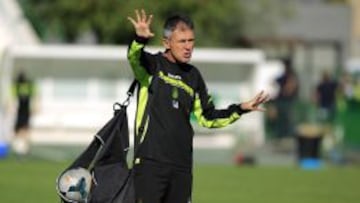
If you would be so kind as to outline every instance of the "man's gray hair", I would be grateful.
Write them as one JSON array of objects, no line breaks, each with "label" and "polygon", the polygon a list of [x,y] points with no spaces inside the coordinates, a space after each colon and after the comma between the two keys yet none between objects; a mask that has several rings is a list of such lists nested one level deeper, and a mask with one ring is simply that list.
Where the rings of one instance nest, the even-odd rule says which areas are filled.
[{"label": "man's gray hair", "polygon": [[192,30],[194,30],[194,24],[192,20],[187,16],[179,14],[177,14],[170,17],[165,21],[163,35],[164,38],[168,38],[170,37],[172,33],[176,28],[179,23],[182,23],[187,27]]}]

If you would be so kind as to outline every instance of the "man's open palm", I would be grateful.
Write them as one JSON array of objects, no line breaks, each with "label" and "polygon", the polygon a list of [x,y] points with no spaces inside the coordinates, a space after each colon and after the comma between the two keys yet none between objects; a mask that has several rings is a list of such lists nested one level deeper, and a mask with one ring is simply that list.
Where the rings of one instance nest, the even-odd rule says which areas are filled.
[{"label": "man's open palm", "polygon": [[146,13],[143,9],[139,12],[138,10],[135,10],[136,21],[134,18],[130,17],[128,17],[128,19],[133,25],[135,29],[137,36],[146,38],[150,38],[154,36],[155,35],[151,32],[150,27],[152,20],[153,16],[152,15],[148,15],[148,17]]},{"label": "man's open palm", "polygon": [[263,91],[259,92],[254,98],[247,102],[242,103],[241,106],[242,109],[248,111],[265,111],[265,109],[260,107],[261,104],[265,103],[270,100],[270,96]]}]

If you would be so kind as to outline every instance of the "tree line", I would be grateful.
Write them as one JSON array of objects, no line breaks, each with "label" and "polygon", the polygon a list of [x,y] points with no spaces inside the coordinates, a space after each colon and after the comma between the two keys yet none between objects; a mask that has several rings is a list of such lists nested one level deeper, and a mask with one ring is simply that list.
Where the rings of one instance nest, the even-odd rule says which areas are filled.
[{"label": "tree line", "polygon": [[275,23],[271,20],[274,13],[284,15],[282,12],[289,9],[279,9],[272,4],[265,0],[254,0],[252,1],[238,0],[168,0],[164,1],[156,0],[18,0],[22,7],[26,16],[30,21],[37,33],[44,42],[49,42],[54,41],[62,43],[79,43],[79,40],[87,36],[91,37],[96,44],[127,44],[129,40],[133,38],[133,29],[126,17],[133,14],[134,9],[143,8],[154,15],[153,24],[152,28],[156,35],[152,43],[158,43],[161,39],[162,26],[166,17],[174,13],[183,13],[188,15],[194,20],[197,44],[201,46],[226,46],[230,47],[241,46],[248,46],[245,36],[262,33],[270,34],[274,31]]}]

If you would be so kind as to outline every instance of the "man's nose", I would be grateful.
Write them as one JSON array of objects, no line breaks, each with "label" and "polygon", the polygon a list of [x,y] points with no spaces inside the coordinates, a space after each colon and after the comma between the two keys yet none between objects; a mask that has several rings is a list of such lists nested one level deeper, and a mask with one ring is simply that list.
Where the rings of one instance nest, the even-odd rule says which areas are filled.
[{"label": "man's nose", "polygon": [[186,41],[185,46],[186,49],[192,49],[193,45],[193,42],[191,41]]}]

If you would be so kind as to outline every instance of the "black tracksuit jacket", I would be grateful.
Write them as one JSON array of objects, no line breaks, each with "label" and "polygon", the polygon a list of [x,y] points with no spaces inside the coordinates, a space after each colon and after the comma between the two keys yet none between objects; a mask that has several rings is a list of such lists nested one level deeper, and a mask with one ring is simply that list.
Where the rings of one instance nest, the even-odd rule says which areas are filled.
[{"label": "black tracksuit jacket", "polygon": [[143,51],[147,40],[138,37],[133,40],[129,46],[128,57],[129,62],[134,74],[140,85],[138,93],[138,98],[135,127],[135,132],[139,149],[136,156],[137,163],[144,159],[148,159],[181,167],[192,167],[193,136],[194,132],[190,122],[190,117],[193,112],[200,125],[209,128],[217,128],[226,126],[239,119],[243,112],[239,104],[232,104],[226,109],[219,110],[215,109],[214,105],[201,75],[197,68],[189,64],[181,64],[171,62],[164,57],[162,53],[154,54]]}]

